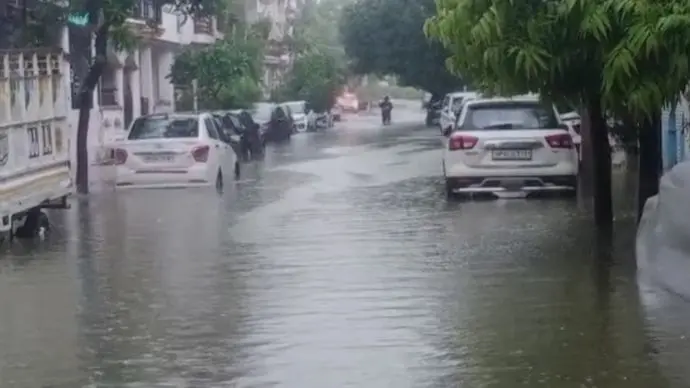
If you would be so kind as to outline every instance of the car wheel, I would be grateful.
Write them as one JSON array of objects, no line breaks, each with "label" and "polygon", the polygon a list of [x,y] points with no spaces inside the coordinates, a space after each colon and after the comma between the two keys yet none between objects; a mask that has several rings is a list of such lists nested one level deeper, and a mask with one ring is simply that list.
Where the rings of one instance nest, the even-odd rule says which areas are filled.
[{"label": "car wheel", "polygon": [[454,187],[453,186],[449,179],[446,178],[445,181],[445,191],[447,199],[454,199],[455,197]]},{"label": "car wheel", "polygon": [[236,161],[234,167],[234,175],[235,179],[240,179],[241,175],[241,167],[239,161]]},{"label": "car wheel", "polygon": [[215,185],[216,190],[220,193],[223,191],[223,187],[224,187],[222,171],[220,169],[217,174]]}]

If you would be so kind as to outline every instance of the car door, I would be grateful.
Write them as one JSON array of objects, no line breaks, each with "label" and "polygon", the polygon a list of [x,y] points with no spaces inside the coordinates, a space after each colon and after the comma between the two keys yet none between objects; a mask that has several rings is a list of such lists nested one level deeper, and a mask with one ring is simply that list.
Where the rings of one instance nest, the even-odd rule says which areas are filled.
[{"label": "car door", "polygon": [[218,127],[215,120],[207,116],[204,121],[208,135],[212,144],[212,149],[216,154],[217,163],[223,174],[223,180],[227,182],[234,178],[234,163],[236,159],[235,153],[230,144],[221,140],[221,136],[219,133],[222,129]]},{"label": "car door", "polygon": [[440,123],[441,129],[442,131],[450,126],[452,122],[452,118],[450,117],[451,99],[449,95],[446,95],[443,100],[441,106],[442,106],[441,110]]}]

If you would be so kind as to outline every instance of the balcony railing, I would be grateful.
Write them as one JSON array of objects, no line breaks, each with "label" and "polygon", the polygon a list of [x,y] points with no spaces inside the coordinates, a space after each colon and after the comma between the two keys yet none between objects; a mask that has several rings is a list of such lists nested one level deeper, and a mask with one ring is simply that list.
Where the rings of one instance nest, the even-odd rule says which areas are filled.
[{"label": "balcony railing", "polygon": [[213,35],[213,25],[211,17],[195,17],[194,20],[194,34],[200,34]]},{"label": "balcony railing", "polygon": [[132,18],[156,23],[157,24],[162,24],[162,7],[157,0],[135,0],[134,3],[135,3],[134,7],[132,11]]}]

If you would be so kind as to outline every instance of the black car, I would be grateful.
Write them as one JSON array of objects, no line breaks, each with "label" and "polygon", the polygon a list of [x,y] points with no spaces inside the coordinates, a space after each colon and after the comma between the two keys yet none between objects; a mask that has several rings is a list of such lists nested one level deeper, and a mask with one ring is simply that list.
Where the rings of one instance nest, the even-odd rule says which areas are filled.
[{"label": "black car", "polygon": [[436,101],[431,101],[426,104],[426,108],[427,112],[426,117],[425,124],[430,127],[435,126],[439,124],[441,114],[442,106],[442,100],[438,100]]},{"label": "black car", "polygon": [[294,130],[294,126],[290,111],[285,107],[278,105],[272,110],[268,126],[265,133],[266,141],[282,142],[290,140]]},{"label": "black car", "polygon": [[261,133],[259,124],[255,123],[250,113],[242,110],[214,113],[214,116],[223,129],[224,136],[234,148],[240,160],[248,161],[252,159],[256,159],[264,154],[265,142]]}]

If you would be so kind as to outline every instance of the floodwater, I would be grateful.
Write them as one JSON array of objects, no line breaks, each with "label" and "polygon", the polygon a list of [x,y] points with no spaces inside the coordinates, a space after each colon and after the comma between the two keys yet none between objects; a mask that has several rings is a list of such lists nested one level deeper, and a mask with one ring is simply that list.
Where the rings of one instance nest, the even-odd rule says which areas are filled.
[{"label": "floodwater", "polygon": [[[193,190],[146,190],[96,194],[87,200],[75,200],[72,210],[52,215],[55,231],[44,241],[15,243],[0,257],[0,388],[157,387],[373,387],[468,387],[646,388],[690,387],[689,358],[690,304],[652,287],[638,286],[632,253],[633,218],[629,201],[621,201],[614,243],[602,242],[592,229],[586,208],[570,200],[511,200],[468,202],[446,202],[442,183],[438,131],[409,124],[423,121],[418,113],[409,113],[391,127],[379,128],[376,116],[353,118],[327,133],[295,135],[291,144],[270,149],[265,162],[245,166],[244,177],[222,196]],[[632,195],[626,178],[618,177],[616,190]]]}]

